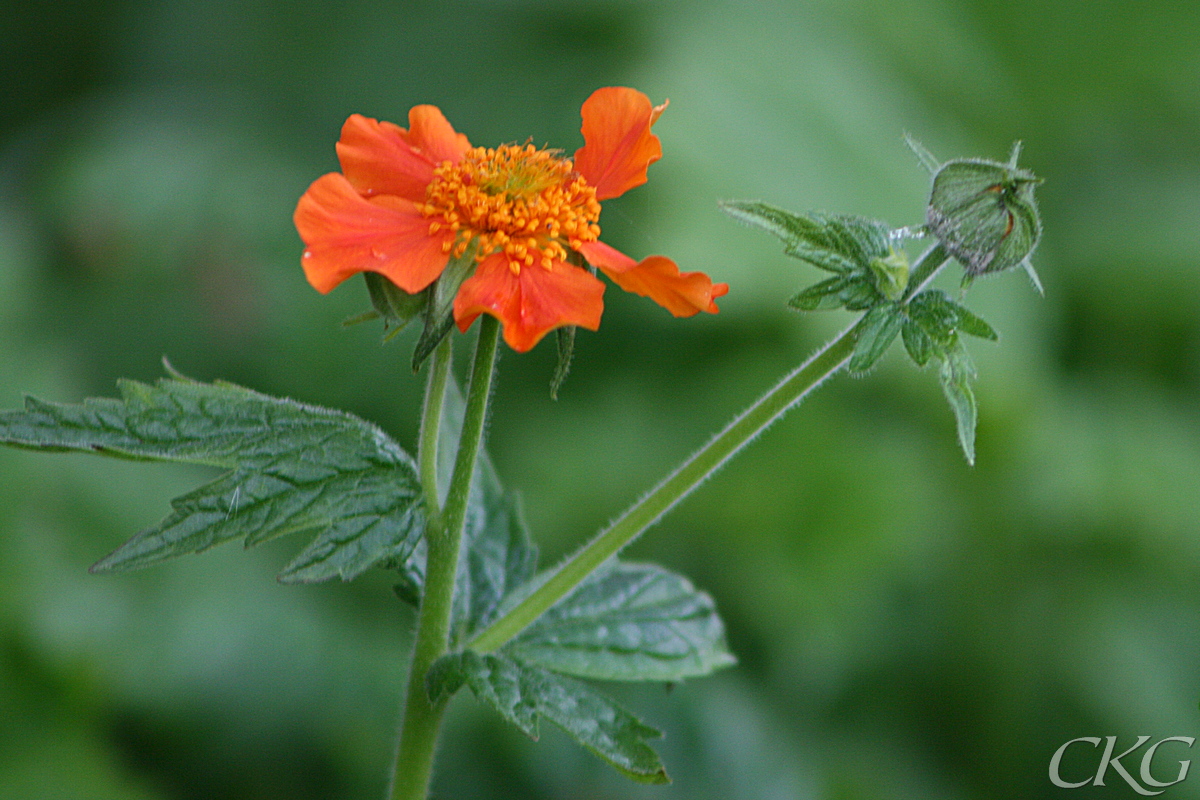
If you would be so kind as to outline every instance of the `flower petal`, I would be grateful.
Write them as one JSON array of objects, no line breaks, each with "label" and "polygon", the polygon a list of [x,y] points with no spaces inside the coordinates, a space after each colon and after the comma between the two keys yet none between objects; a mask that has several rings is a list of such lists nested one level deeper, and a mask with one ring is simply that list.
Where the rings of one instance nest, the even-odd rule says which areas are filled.
[{"label": "flower petal", "polygon": [[457,162],[470,145],[464,134],[457,134],[435,106],[415,106],[409,113],[410,130],[356,114],[347,119],[336,147],[343,173],[359,193],[365,196],[380,194],[396,195],[415,202],[424,201],[426,187],[433,177],[435,166],[446,160]]},{"label": "flower petal", "polygon": [[470,147],[468,139],[464,134],[456,132],[438,108],[432,105],[418,105],[409,110],[409,128],[407,143],[413,148],[429,157],[436,165],[446,160],[457,163]]},{"label": "flower petal", "polygon": [[300,199],[294,214],[294,222],[306,246],[302,263],[307,279],[319,292],[326,293],[352,275],[366,271],[379,272],[407,292],[414,293],[423,289],[440,275],[450,257],[442,247],[455,238],[452,230],[430,235],[431,219],[422,216],[411,202],[399,197],[383,196],[370,200],[363,198],[343,175],[331,172],[316,180]]},{"label": "flower petal", "polygon": [[455,298],[454,315],[460,330],[465,331],[480,313],[489,313],[502,321],[505,342],[517,352],[529,351],[548,331],[561,326],[574,325],[597,330],[602,312],[604,285],[586,270],[562,261],[555,261],[551,270],[538,265],[524,266],[516,273],[510,268],[508,256],[496,252],[480,263],[474,275],[464,282]]},{"label": "flower petal", "polygon": [[644,93],[625,87],[605,87],[594,92],[584,103],[581,110],[583,120],[582,129],[585,145],[574,153],[575,169],[596,189],[597,200],[612,198],[646,182],[648,166],[662,156],[660,140],[649,131],[668,104],[655,107]]},{"label": "flower petal", "polygon": [[651,256],[638,262],[600,241],[581,244],[580,251],[588,262],[602,271],[619,286],[626,291],[650,298],[677,317],[691,316],[701,311],[717,314],[718,308],[713,300],[728,293],[728,283],[715,283],[703,272],[680,272],[674,261],[662,256]]}]

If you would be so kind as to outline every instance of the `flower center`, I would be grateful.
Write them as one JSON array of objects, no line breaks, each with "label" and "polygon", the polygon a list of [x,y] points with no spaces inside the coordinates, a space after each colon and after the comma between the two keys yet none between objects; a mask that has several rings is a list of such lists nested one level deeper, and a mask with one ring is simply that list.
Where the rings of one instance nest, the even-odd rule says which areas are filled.
[{"label": "flower center", "polygon": [[429,223],[431,235],[448,227],[459,235],[443,247],[458,258],[476,241],[475,259],[479,261],[500,250],[508,256],[510,269],[519,274],[521,267],[538,264],[547,269],[586,242],[598,239],[600,206],[593,189],[574,169],[572,161],[529,145],[503,145],[497,148],[471,148],[457,164],[447,161],[436,167],[434,177],[426,189],[426,202],[417,206],[425,217],[439,217]]}]

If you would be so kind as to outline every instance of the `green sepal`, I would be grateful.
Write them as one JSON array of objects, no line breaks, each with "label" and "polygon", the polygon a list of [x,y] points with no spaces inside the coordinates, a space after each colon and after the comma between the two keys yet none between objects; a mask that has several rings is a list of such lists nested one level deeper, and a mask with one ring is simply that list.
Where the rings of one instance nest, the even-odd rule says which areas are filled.
[{"label": "green sepal", "polygon": [[341,326],[347,328],[352,327],[381,318],[381,314],[373,308],[369,310],[342,320]]},{"label": "green sepal", "polygon": [[614,562],[594,573],[565,599],[556,604],[504,647],[502,652],[527,663],[575,676],[603,680],[642,681],[674,681],[706,675],[737,662],[726,646],[724,626],[709,595],[695,589],[686,578],[656,565]]},{"label": "green sepal", "polygon": [[941,164],[935,156],[918,141],[906,132],[904,135],[905,143],[916,156],[924,168],[928,170],[931,174],[936,174]]},{"label": "green sepal", "polygon": [[426,677],[426,689],[434,702],[466,685],[480,701],[489,706],[532,739],[539,739],[539,717],[543,717],[559,727],[578,743],[630,778],[643,783],[662,784],[671,782],[658,756],[645,740],[661,737],[661,733],[643,723],[612,700],[583,683],[500,654],[479,654],[469,650],[448,655],[434,663]]},{"label": "green sepal", "polygon": [[557,400],[558,392],[568,375],[573,356],[577,329],[575,325],[556,328],[557,358],[555,370],[551,380],[550,389],[551,398]]},{"label": "green sepal", "polygon": [[54,451],[79,451],[120,458],[200,464],[229,470],[214,481],[173,501],[173,512],[157,526],[141,532],[92,567],[93,572],[133,569],[244,537],[247,547],[290,533],[317,529],[319,535],[279,574],[282,582],[313,582],[338,577],[348,581],[381,561],[405,562],[418,542],[424,526],[416,468],[411,458],[378,428],[349,414],[268,396],[225,382],[207,383],[168,377],[152,385],[126,381],[119,383],[122,399],[93,398],[76,405],[46,403],[28,397],[25,411],[0,412],[0,442],[13,446]]},{"label": "green sepal", "polygon": [[977,421],[977,405],[970,381],[975,375],[974,367],[960,342],[944,356],[939,374],[943,391],[955,416],[959,441],[968,463],[973,465],[975,461],[975,433]]},{"label": "green sepal", "polygon": [[873,366],[900,332],[904,317],[899,305],[892,303],[882,303],[870,309],[863,317],[858,326],[858,335],[853,353],[847,366],[848,370],[853,373],[863,373]]},{"label": "green sepal", "polygon": [[367,287],[372,305],[378,316],[384,320],[385,328],[385,341],[389,340],[401,331],[414,319],[423,312],[428,301],[429,291],[425,290],[414,294],[408,293],[391,282],[387,277],[375,272],[363,272],[363,276]]},{"label": "green sepal", "polygon": [[471,245],[461,256],[450,259],[439,277],[425,291],[429,296],[424,311],[424,325],[415,347],[412,360],[413,372],[418,372],[422,364],[454,327],[453,306],[455,297],[462,284],[476,270],[475,247]]}]

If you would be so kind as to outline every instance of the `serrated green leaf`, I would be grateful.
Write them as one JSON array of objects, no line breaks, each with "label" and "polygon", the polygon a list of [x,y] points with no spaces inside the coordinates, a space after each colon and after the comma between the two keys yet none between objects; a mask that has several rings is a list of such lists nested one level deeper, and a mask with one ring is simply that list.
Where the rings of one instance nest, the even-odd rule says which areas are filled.
[{"label": "serrated green leaf", "polygon": [[907,316],[924,331],[937,346],[935,355],[939,355],[958,344],[958,315],[953,305],[941,290],[928,290],[914,297],[906,307]]},{"label": "serrated green leaf", "polygon": [[363,275],[373,307],[378,315],[384,319],[385,327],[388,331],[386,338],[389,339],[405,327],[424,310],[429,298],[429,290],[411,294],[399,288],[383,275],[372,272],[364,272]]},{"label": "serrated green leaf", "polygon": [[891,303],[884,303],[873,307],[864,316],[859,325],[859,331],[854,350],[847,367],[850,372],[857,373],[865,372],[876,363],[899,333],[904,319],[899,306]]},{"label": "serrated green leaf", "polygon": [[261,394],[229,383],[208,384],[171,378],[151,385],[125,381],[120,384],[122,399],[90,399],[79,405],[51,404],[28,398],[25,411],[0,412],[0,442],[19,447],[56,451],[81,451],[122,458],[202,464],[230,470],[216,480],[173,501],[174,510],[159,526],[143,531],[94,566],[93,571],[132,569],[208,548],[229,539],[244,538],[248,546],[288,533],[319,529],[316,539],[282,572],[284,582],[353,578],[380,560],[407,560],[424,529],[416,471],[411,458],[378,428],[351,415]]},{"label": "serrated green leaf", "polygon": [[974,368],[961,344],[957,348],[947,353],[942,363],[940,374],[942,388],[955,416],[959,441],[968,463],[973,465],[975,460],[975,432],[977,420],[977,404],[969,381],[975,374]]},{"label": "serrated green leaf", "polygon": [[423,363],[454,326],[453,309],[454,298],[462,284],[474,271],[476,264],[474,257],[474,247],[470,247],[460,257],[450,259],[440,276],[425,291],[429,296],[425,309],[423,330],[414,349],[412,364],[414,373],[418,371]]},{"label": "serrated green leaf", "polygon": [[924,367],[932,356],[939,352],[934,342],[920,326],[910,318],[905,318],[901,329],[903,342],[908,353],[914,362],[920,367]]},{"label": "serrated green leaf", "polygon": [[603,680],[643,680],[674,681],[708,674],[736,662],[726,646],[724,628],[710,596],[695,589],[687,579],[656,565],[615,562],[594,574],[503,648],[503,652],[525,662],[570,675]]},{"label": "serrated green leaf", "polygon": [[822,269],[838,273],[865,272],[871,258],[887,256],[890,251],[888,239],[889,228],[880,222],[859,217],[835,215],[829,216],[815,213],[797,214],[760,202],[726,201],[720,204],[722,209],[739,220],[771,232],[785,242],[785,253],[798,257]]},{"label": "serrated green leaf", "polygon": [[845,309],[852,311],[857,311],[870,309],[880,303],[882,298],[872,281],[867,277],[853,279],[849,284],[840,294]]},{"label": "serrated green leaf", "polygon": [[566,378],[568,374],[573,356],[577,329],[577,326],[566,326],[556,329],[557,353],[556,367],[551,382],[551,398],[557,400],[558,392]]},{"label": "serrated green leaf", "polygon": [[852,280],[844,275],[838,275],[819,282],[808,287],[791,298],[788,302],[788,306],[794,309],[803,311],[826,310],[841,308],[843,303],[840,293],[851,284]]},{"label": "serrated green leaf", "polygon": [[435,663],[427,676],[426,685],[431,698],[439,698],[466,684],[479,700],[492,708],[534,740],[538,738],[538,718],[544,717],[562,729],[577,742],[629,777],[640,782],[661,784],[670,782],[660,759],[645,740],[660,737],[660,732],[644,724],[609,698],[580,682],[499,654],[479,655],[471,650],[447,656]]},{"label": "serrated green leaf", "polygon": [[941,290],[927,290],[913,298],[908,307],[909,316],[922,326],[931,337],[945,348],[953,347],[957,339],[957,332],[961,331],[966,334],[994,341],[998,339],[998,334],[988,323],[963,306],[953,301]]},{"label": "serrated green leaf", "polygon": [[990,324],[966,308],[956,303],[955,307],[958,318],[958,329],[969,335],[979,338],[995,341],[999,338],[998,334]]}]

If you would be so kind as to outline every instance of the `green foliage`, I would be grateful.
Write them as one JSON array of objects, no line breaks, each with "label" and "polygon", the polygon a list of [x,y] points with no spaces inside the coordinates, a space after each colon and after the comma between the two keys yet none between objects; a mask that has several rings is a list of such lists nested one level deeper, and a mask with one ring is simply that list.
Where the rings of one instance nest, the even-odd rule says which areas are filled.
[{"label": "green foliage", "polygon": [[615,562],[598,571],[503,648],[508,655],[562,673],[603,680],[652,680],[673,681],[707,674],[736,662],[725,644],[724,627],[708,594],[696,590],[687,579],[656,565]]},{"label": "green foliage", "polygon": [[861,217],[844,215],[825,215],[813,212],[806,214],[796,214],[762,202],[722,201],[719,206],[729,215],[747,224],[766,230],[784,241],[786,254],[798,258],[827,271],[844,274],[850,274],[869,269],[869,263],[872,258],[887,256],[890,252],[889,229],[881,223]]},{"label": "green foliage", "polygon": [[854,216],[793,213],[761,202],[724,201],[719,206],[736,219],[769,232],[785,241],[785,253],[827,271],[834,272],[835,276],[807,287],[788,301],[791,308],[804,311],[843,308],[854,311],[870,309],[882,301],[899,299],[907,283],[907,260],[892,248],[890,229],[882,222]]},{"label": "green foliage", "polygon": [[969,382],[976,373],[959,335],[961,333],[993,341],[998,340],[998,334],[988,323],[938,290],[928,290],[919,294],[906,304],[902,321],[902,338],[907,351],[917,366],[924,366],[932,357],[941,361],[939,375],[942,387],[956,419],[959,441],[969,463],[974,463],[974,435],[977,417],[976,401]]},{"label": "green foliage", "polygon": [[955,416],[959,442],[969,463],[973,465],[975,460],[975,449],[974,444],[977,415],[976,401],[969,380],[975,376],[975,370],[960,341],[954,346],[945,353],[939,373],[940,381],[945,395]]},{"label": "green foliage", "polygon": [[862,373],[869,369],[876,363],[899,333],[903,320],[901,308],[897,303],[882,303],[870,309],[863,317],[858,326],[858,334],[853,353],[848,364],[848,369],[854,373]]},{"label": "green foliage", "polygon": [[[846,369],[859,375],[874,366],[899,334],[908,353],[918,367],[939,359],[942,388],[956,417],[959,441],[969,462],[974,464],[974,434],[978,409],[969,382],[976,375],[958,333],[994,340],[999,336],[985,321],[938,290],[920,290],[941,263],[922,263],[911,287],[908,259],[891,247],[893,236],[885,223],[856,217],[796,214],[763,203],[724,201],[720,207],[737,219],[770,232],[786,242],[785,252],[836,274],[804,289],[789,300],[788,306],[801,311],[843,309],[866,312],[857,324],[855,344]],[[943,248],[968,265],[968,277],[1024,263],[1036,285],[1037,277],[1027,259],[1041,231],[1031,192],[1038,179],[1015,166],[1017,149],[1008,166],[980,160],[958,160],[939,167],[935,159],[917,141],[907,140],[922,163],[937,173],[929,208],[942,224],[935,225],[931,216],[929,229],[938,234]],[[924,259],[943,260],[930,252]],[[971,233],[985,228],[992,233]]]},{"label": "green foliage", "polygon": [[121,399],[89,399],[79,405],[51,404],[28,397],[25,410],[0,413],[0,442],[19,447],[56,451],[80,451],[121,458],[202,464],[230,470],[216,480],[173,501],[173,511],[161,524],[139,533],[92,568],[95,572],[141,567],[243,537],[248,547],[288,533],[317,529],[319,535],[279,574],[282,582],[316,582],[338,577],[348,581],[382,560],[403,563],[411,556],[423,529],[419,487],[413,460],[378,428],[351,415],[265,395],[227,383],[208,384],[171,377],[152,386],[129,381],[120,382]]},{"label": "green foliage", "polygon": [[644,740],[661,737],[660,732],[646,725],[611,700],[582,683],[501,654],[478,654],[470,650],[448,655],[436,662],[427,677],[427,688],[433,700],[456,691],[465,683],[478,699],[491,707],[533,739],[539,738],[538,717],[544,717],[562,729],[580,744],[629,777],[644,783],[668,783],[669,779],[658,756]]}]

